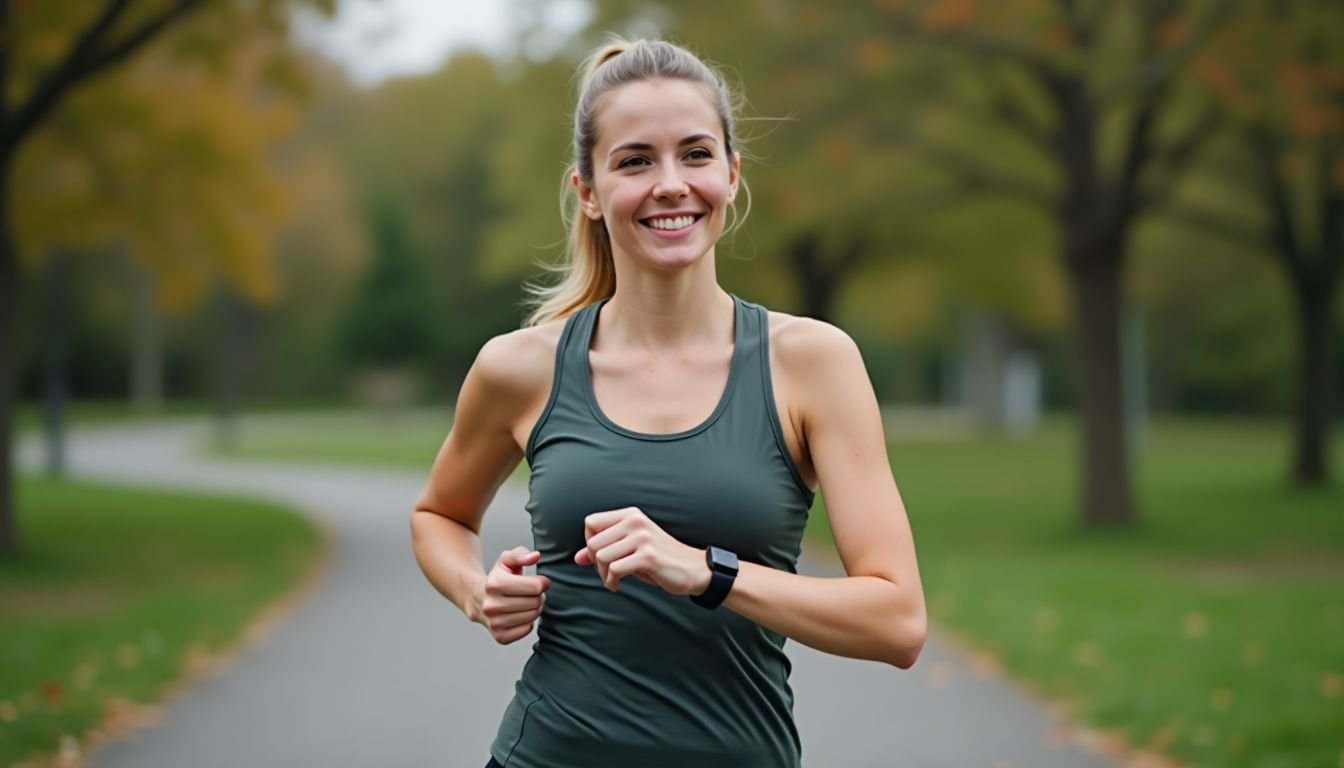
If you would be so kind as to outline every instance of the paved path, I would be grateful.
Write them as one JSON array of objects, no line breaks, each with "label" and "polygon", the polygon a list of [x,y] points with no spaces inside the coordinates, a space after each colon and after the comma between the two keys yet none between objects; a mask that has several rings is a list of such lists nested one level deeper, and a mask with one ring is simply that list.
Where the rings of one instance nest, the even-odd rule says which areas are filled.
[{"label": "paved path", "polygon": [[[408,513],[424,479],[420,474],[380,470],[353,470],[301,464],[223,462],[205,459],[191,449],[206,437],[203,424],[85,430],[72,440],[71,469],[76,476],[142,485],[243,493],[297,505],[332,531],[333,549],[326,573],[307,597],[257,645],[240,655],[222,675],[194,686],[167,706],[163,722],[99,751],[92,768],[265,768],[431,766],[476,768],[486,763],[488,747],[531,643],[499,647],[430,588],[415,564],[409,548]],[[796,713],[808,768],[1103,768],[1112,764],[1087,754],[1045,710],[993,676],[977,675],[970,661],[941,642],[936,630],[918,664],[910,671],[825,655],[792,642],[787,647],[795,665]],[[504,487],[487,515],[482,540],[487,555],[529,541],[521,488]],[[825,560],[804,555],[806,572],[826,574]],[[22,460],[35,464],[37,445],[21,445]]]}]

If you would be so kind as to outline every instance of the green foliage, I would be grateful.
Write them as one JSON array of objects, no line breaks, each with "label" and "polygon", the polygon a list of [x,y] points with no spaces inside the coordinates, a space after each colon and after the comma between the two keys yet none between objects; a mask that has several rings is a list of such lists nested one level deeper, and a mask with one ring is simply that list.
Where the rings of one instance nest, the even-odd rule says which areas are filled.
[{"label": "green foliage", "polygon": [[402,213],[381,199],[370,206],[373,255],[373,263],[346,318],[343,337],[348,358],[357,363],[373,366],[404,366],[425,358],[431,341],[428,319],[432,314],[432,307],[423,272],[408,236]]}]

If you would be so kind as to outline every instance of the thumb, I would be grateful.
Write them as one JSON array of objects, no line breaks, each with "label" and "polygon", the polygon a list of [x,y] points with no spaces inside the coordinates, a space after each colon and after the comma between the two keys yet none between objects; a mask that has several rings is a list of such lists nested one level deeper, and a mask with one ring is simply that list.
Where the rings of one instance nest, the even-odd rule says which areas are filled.
[{"label": "thumb", "polygon": [[500,553],[499,564],[516,574],[521,572],[524,567],[535,564],[540,558],[540,552],[531,550],[522,546]]}]

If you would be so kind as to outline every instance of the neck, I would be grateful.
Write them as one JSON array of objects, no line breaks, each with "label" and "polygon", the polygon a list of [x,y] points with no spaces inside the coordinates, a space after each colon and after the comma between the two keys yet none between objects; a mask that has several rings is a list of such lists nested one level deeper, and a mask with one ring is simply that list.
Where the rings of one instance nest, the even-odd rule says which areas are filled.
[{"label": "neck", "polygon": [[599,330],[605,342],[619,347],[639,347],[653,351],[678,349],[705,343],[731,343],[734,331],[731,297],[717,284],[712,250],[696,264],[684,270],[668,271],[621,269],[618,262],[616,292],[600,313]]}]

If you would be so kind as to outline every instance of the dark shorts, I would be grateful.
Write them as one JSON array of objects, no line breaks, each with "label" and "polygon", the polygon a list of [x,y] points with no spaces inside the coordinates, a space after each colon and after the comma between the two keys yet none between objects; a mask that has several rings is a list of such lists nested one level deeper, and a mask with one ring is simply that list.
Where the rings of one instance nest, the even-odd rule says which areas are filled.
[{"label": "dark shorts", "polygon": [[492,756],[489,761],[484,768],[503,768],[503,766],[498,762]]}]

